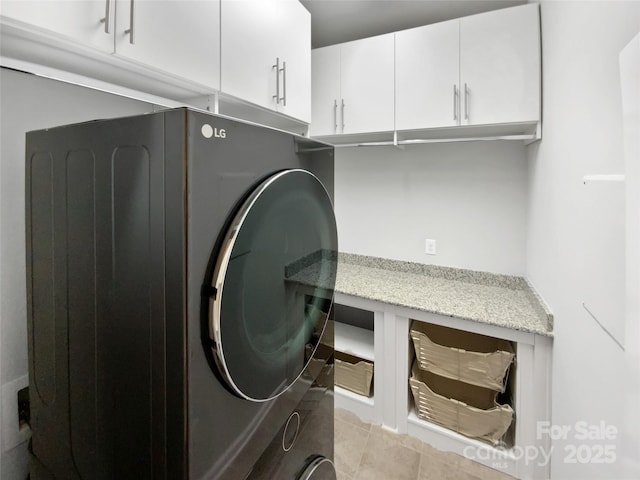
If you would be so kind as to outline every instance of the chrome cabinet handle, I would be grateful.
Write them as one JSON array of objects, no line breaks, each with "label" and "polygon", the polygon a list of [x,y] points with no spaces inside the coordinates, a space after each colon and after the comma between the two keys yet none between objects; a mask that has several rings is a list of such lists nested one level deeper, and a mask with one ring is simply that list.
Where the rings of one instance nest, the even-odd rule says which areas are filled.
[{"label": "chrome cabinet handle", "polygon": [[453,116],[454,120],[458,121],[458,115],[457,110],[458,112],[458,91],[457,86],[455,83],[453,86]]},{"label": "chrome cabinet handle", "polygon": [[465,84],[465,120],[468,120],[469,118],[469,98],[470,92],[469,94],[469,89],[466,83]]},{"label": "chrome cabinet handle", "polygon": [[276,104],[280,104],[280,64],[279,57],[277,57],[276,60],[276,64],[271,67],[275,69],[276,77],[276,94],[271,97],[275,100]]},{"label": "chrome cabinet handle", "polygon": [[105,25],[105,33],[109,34],[111,31],[110,12],[111,0],[106,0],[105,14],[104,18],[100,19],[100,23],[104,23]]},{"label": "chrome cabinet handle", "polygon": [[129,35],[129,41],[131,45],[135,44],[135,35],[134,31],[135,15],[135,7],[134,0],[130,0],[130,26],[126,31],[125,29],[124,33]]},{"label": "chrome cabinet handle", "polygon": [[282,67],[280,70],[282,73],[282,87],[283,95],[279,98],[282,102],[283,106],[286,106],[286,96],[287,98],[286,89],[286,61],[282,61]]},{"label": "chrome cabinet handle", "polygon": [[333,113],[334,129],[334,133],[337,133],[338,126],[337,121],[337,101],[338,100],[334,99]]},{"label": "chrome cabinet handle", "polygon": [[342,133],[344,133],[345,125],[345,114],[344,116],[345,108],[345,103],[343,98],[341,101],[341,113],[342,129]]}]

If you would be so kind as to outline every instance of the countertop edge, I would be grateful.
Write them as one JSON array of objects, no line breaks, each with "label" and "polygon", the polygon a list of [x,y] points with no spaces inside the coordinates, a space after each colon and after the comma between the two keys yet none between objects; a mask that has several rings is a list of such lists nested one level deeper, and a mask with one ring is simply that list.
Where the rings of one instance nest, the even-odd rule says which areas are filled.
[{"label": "countertop edge", "polygon": [[364,292],[339,289],[335,292],[386,304],[473,322],[549,337],[553,337],[553,314],[544,300],[526,277],[516,276],[451,267],[432,265],[340,252],[337,259],[339,264],[370,268],[382,271],[422,275],[446,280],[480,285],[488,287],[494,287],[523,292],[529,303],[540,320],[540,328],[530,327],[526,325],[516,325],[511,322],[502,323],[487,318],[482,315],[462,315],[452,312],[442,310],[425,308],[415,304],[404,303],[378,295],[369,295]]},{"label": "countertop edge", "polygon": [[523,277],[461,268],[421,263],[348,253],[339,252],[337,260],[340,263],[401,273],[415,274],[455,281],[459,281],[487,286],[493,286],[515,290],[522,290],[529,285]]},{"label": "countertop edge", "polygon": [[528,288],[526,290],[528,296],[529,294],[531,303],[541,316],[545,317],[547,321],[547,327],[549,331],[550,336],[554,335],[553,334],[554,324],[554,316],[550,308],[528,278],[524,277],[526,283]]},{"label": "countertop edge", "polygon": [[375,302],[382,303],[402,308],[406,308],[422,312],[473,322],[479,324],[483,324],[536,335],[553,338],[553,330],[544,331],[520,326],[515,326],[503,324],[482,318],[476,318],[454,314],[433,309],[427,309],[412,305],[408,305],[376,297],[348,291],[340,290],[335,290],[335,292],[340,294],[359,298]]}]

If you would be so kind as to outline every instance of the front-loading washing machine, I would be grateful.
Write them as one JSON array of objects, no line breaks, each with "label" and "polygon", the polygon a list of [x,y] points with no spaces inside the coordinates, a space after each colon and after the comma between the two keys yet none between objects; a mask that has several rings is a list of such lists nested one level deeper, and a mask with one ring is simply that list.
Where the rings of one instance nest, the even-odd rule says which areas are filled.
[{"label": "front-loading washing machine", "polygon": [[327,325],[336,275],[337,235],[332,205],[334,148],[301,136],[184,108],[127,118],[96,121],[27,133],[26,164],[27,303],[32,442],[30,471],[32,479],[282,479],[333,478],[333,337]]}]

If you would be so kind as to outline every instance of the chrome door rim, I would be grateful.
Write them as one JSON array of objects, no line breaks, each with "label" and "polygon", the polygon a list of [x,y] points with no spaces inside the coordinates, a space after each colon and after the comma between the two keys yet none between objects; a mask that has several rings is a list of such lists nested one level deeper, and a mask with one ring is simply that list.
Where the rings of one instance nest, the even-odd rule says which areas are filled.
[{"label": "chrome door rim", "polygon": [[[276,181],[286,175],[296,172],[307,174],[317,181],[330,201],[330,197],[325,187],[315,175],[301,168],[285,170],[272,175],[262,182],[249,196],[243,203],[226,232],[220,247],[220,251],[217,257],[211,284],[216,294],[209,301],[209,336],[213,343],[211,349],[218,369],[224,380],[234,392],[242,398],[255,402],[266,402],[274,399],[287,391],[301,376],[313,358],[320,343],[316,343],[311,354],[295,379],[279,392],[267,398],[254,398],[244,393],[235,383],[225,361],[221,330],[221,310],[225,278],[237,236],[253,206],[263,193]],[[325,319],[320,337],[324,333],[327,323],[327,319]],[[330,302],[332,307],[333,297]]]},{"label": "chrome door rim", "polygon": [[326,457],[322,456],[318,456],[308,464],[304,471],[302,472],[298,478],[298,480],[307,480],[311,479],[313,475],[316,471],[321,465],[326,463],[330,464],[334,471],[336,471],[334,462],[330,459]]}]

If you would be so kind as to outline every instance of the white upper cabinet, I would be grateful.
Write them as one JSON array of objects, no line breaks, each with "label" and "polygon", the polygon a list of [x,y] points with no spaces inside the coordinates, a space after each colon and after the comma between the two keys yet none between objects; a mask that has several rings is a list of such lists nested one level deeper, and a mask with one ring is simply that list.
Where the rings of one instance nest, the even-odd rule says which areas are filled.
[{"label": "white upper cabinet", "polygon": [[113,53],[114,47],[113,27],[115,16],[115,0],[75,0],[63,1],[1,0],[0,5],[0,14],[7,19],[11,19],[22,23],[36,30],[50,32],[109,53]]},{"label": "white upper cabinet", "polygon": [[311,122],[311,15],[299,2],[295,1],[286,11],[287,18],[285,31],[287,37],[281,47],[282,52],[281,93],[281,100],[277,107],[277,111],[307,123]]},{"label": "white upper cabinet", "polygon": [[[219,0],[170,0],[162,1],[140,0],[67,0],[61,1],[45,0],[35,1],[1,0],[2,24],[23,29],[27,37],[43,43],[56,39],[59,50],[80,48],[88,57],[91,49],[125,58],[148,73],[160,72],[167,78],[175,78],[188,83],[203,86],[200,90],[214,91],[219,88]],[[72,64],[64,62],[63,68],[69,69]],[[79,70],[83,73],[87,69],[80,65]],[[102,62],[106,58],[96,55]]]},{"label": "white upper cabinet", "polygon": [[341,100],[340,87],[340,45],[336,45],[315,49],[312,53],[312,107],[311,134],[318,136],[339,134],[341,130],[338,124],[338,111]]},{"label": "white upper cabinet", "polygon": [[396,130],[424,129],[462,125],[483,125],[538,122],[540,118],[540,54],[539,9],[537,3],[499,10],[403,31],[396,32]]},{"label": "white upper cabinet", "polygon": [[220,17],[219,0],[172,0],[168,1],[132,0],[109,0],[116,3],[115,40],[115,50],[116,54],[134,61],[215,89],[219,88],[219,46]]},{"label": "white upper cabinet", "polygon": [[460,85],[462,92],[461,113],[462,125],[477,125],[516,122],[531,122],[540,120],[540,37],[539,8],[538,4],[529,4],[467,17],[460,19]]},{"label": "white upper cabinet", "polygon": [[311,75],[311,32],[310,13],[296,0],[221,0],[221,92],[246,101],[267,109],[283,113],[308,123],[311,119],[311,97],[310,93]]},{"label": "white upper cabinet", "polygon": [[[536,3],[508,8],[319,49],[313,51],[313,119],[310,131],[315,136],[396,131],[393,142],[397,144],[460,138],[510,138],[528,140],[539,138],[541,111],[541,79],[539,7]],[[335,86],[337,56],[340,56],[339,87]],[[362,139],[392,139],[390,135],[374,137],[361,135]],[[332,103],[337,97],[337,109]]]},{"label": "white upper cabinet", "polygon": [[454,126],[459,125],[459,20],[454,20],[397,32],[395,40],[396,64],[396,130],[439,127]]},{"label": "white upper cabinet", "polygon": [[394,34],[389,34],[346,43],[342,45],[340,66],[341,76],[341,132],[345,134],[394,130]]},{"label": "white upper cabinet", "polygon": [[312,90],[313,119],[311,126],[311,134],[316,136],[390,131],[394,129],[394,34],[388,34],[317,49],[312,52],[313,75]]}]

